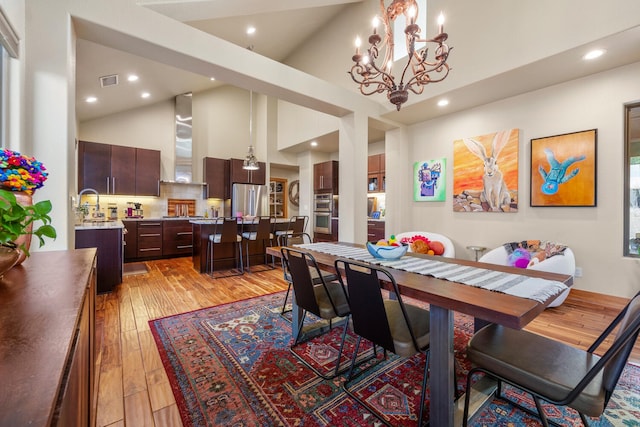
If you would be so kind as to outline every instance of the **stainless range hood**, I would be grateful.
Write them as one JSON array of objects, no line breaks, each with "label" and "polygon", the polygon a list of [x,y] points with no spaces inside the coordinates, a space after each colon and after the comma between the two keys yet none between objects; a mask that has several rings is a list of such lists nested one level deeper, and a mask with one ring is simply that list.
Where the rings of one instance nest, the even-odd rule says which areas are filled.
[{"label": "stainless range hood", "polygon": [[175,161],[174,180],[163,180],[162,183],[173,184],[182,184],[205,185],[199,182],[193,182],[193,160],[192,137],[192,93],[185,93],[175,97]]}]

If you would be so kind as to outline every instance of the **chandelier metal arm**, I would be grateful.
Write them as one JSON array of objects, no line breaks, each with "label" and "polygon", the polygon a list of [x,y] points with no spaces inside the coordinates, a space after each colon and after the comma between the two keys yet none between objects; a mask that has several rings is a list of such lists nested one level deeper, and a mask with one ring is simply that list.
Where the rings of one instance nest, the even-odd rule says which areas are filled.
[{"label": "chandelier metal arm", "polygon": [[[384,7],[384,0],[380,0],[380,12],[384,29],[384,39],[377,32],[377,17],[374,21],[373,33],[368,38],[369,46],[364,55],[359,53],[359,38],[356,43],[356,54],[351,58],[355,63],[348,72],[363,95],[368,95],[387,92],[388,99],[399,111],[402,104],[408,100],[408,90],[416,94],[421,94],[427,84],[441,82],[449,75],[450,68],[447,62],[450,50],[446,42],[448,36],[443,29],[443,16],[439,18],[439,32],[433,39],[420,38],[421,28],[414,22],[417,15],[417,4],[415,0],[393,0],[388,7]],[[393,23],[400,16],[405,16],[407,24],[404,31],[407,47],[408,56],[397,81],[391,71],[391,63],[394,48]],[[435,45],[433,60],[429,61],[429,45]],[[416,51],[416,43],[423,43],[427,45]],[[379,56],[383,50],[385,58],[380,63]]]}]

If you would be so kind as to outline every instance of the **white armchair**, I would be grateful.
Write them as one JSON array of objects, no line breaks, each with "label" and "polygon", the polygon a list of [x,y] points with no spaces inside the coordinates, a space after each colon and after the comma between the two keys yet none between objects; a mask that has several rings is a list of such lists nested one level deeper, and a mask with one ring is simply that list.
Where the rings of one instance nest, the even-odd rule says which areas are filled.
[{"label": "white armchair", "polygon": [[[442,257],[455,258],[455,248],[452,241],[447,237],[443,235],[437,233],[422,231],[411,231],[400,233],[395,235],[396,239],[399,241],[404,238],[409,238],[418,235],[424,236],[433,241],[437,241],[441,242],[444,246],[444,254],[443,252]],[[408,250],[411,251],[411,248]]]},{"label": "white armchair", "polygon": [[[564,274],[573,276],[575,272],[575,258],[574,254],[570,248],[566,247],[561,255],[555,255],[545,259],[537,263],[531,263],[527,268],[533,270]],[[503,265],[509,265],[508,259],[509,254],[505,247],[502,245],[484,254],[478,261],[494,264]],[[570,292],[570,288],[568,288],[547,307],[556,307],[562,304]]]}]

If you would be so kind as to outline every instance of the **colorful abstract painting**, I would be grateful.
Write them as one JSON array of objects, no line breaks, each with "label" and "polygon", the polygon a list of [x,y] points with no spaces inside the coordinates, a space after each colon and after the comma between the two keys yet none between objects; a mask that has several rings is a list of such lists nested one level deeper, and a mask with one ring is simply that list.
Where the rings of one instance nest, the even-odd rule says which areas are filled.
[{"label": "colorful abstract painting", "polygon": [[414,189],[414,201],[445,201],[446,191],[445,192],[446,164],[446,158],[424,161],[414,163],[413,175]]},{"label": "colorful abstract painting", "polygon": [[597,129],[535,139],[531,139],[531,177],[530,206],[535,207],[549,207],[572,206],[591,207],[596,206],[596,153]]},{"label": "colorful abstract painting", "polygon": [[453,211],[458,212],[518,212],[518,167],[519,129],[511,129],[494,133],[462,139],[454,141],[453,196]]}]

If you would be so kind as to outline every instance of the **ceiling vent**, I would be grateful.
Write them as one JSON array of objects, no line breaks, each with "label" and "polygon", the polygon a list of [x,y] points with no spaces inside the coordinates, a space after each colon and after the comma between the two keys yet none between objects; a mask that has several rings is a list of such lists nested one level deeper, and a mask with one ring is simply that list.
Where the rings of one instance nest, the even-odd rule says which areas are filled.
[{"label": "ceiling vent", "polygon": [[114,75],[102,76],[99,78],[101,86],[102,88],[116,85],[118,84],[118,76],[119,75],[115,74]]}]

